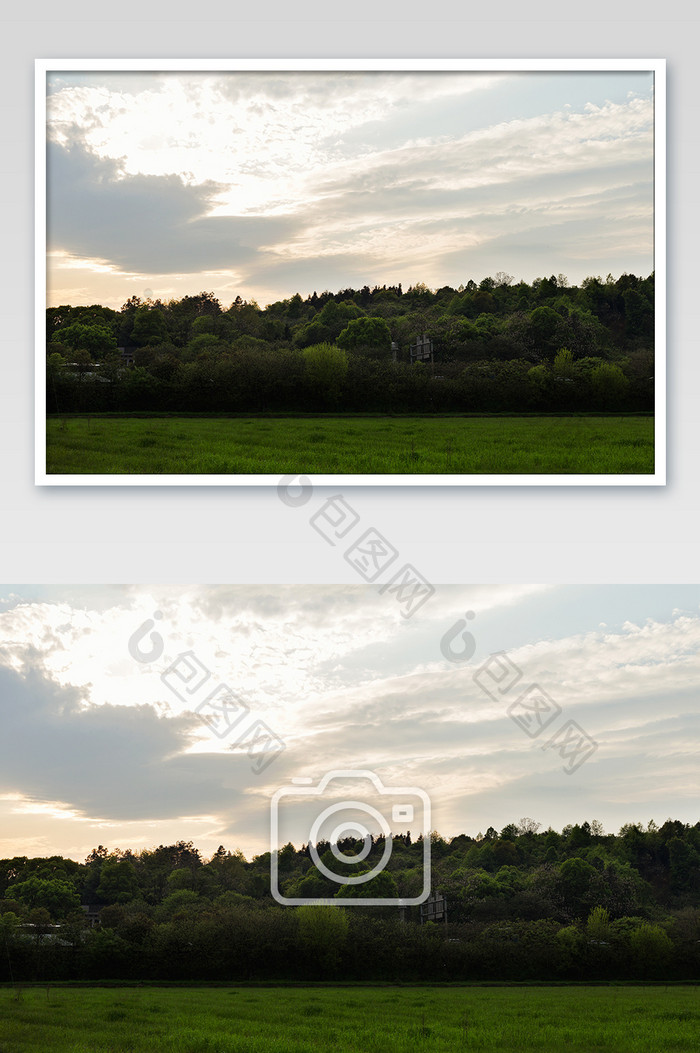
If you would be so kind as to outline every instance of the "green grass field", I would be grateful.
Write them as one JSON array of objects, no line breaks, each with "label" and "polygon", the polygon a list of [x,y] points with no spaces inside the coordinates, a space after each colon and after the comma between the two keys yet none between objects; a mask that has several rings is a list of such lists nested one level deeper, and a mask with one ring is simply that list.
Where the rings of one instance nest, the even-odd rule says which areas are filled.
[{"label": "green grass field", "polygon": [[654,423],[651,417],[497,417],[375,418],[353,417],[225,419],[92,417],[88,418],[50,418],[47,425],[47,474],[364,474],[649,474],[654,472]]},{"label": "green grass field", "polygon": [[531,1051],[586,1053],[662,1053],[697,1049],[700,1030],[700,991],[697,987],[425,988],[203,988],[139,988],[89,989],[52,987],[48,996],[44,988],[24,989],[18,1001],[10,988],[0,991],[0,1053],[259,1053],[415,1053],[416,1049],[448,1053],[461,1050],[525,1053]]}]

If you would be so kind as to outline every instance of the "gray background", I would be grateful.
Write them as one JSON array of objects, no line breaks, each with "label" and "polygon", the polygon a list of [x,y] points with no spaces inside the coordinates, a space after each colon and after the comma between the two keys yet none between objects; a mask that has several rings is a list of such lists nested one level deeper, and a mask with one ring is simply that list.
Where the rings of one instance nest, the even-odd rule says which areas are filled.
[{"label": "gray background", "polygon": [[38,3],[32,20],[3,18],[1,75],[4,140],[0,167],[3,312],[0,417],[3,458],[0,521],[0,581],[361,582],[353,568],[309,526],[309,518],[335,490],[317,489],[303,508],[282,505],[274,488],[34,487],[33,86],[34,58],[190,57],[635,57],[668,59],[668,484],[666,488],[409,488],[345,487],[342,492],[360,517],[362,528],[376,527],[423,575],[435,582],[585,582],[700,581],[698,534],[700,429],[697,260],[699,227],[698,116],[698,20],[689,18],[689,3],[609,2],[572,5],[501,0],[497,5],[356,3],[348,5],[269,3],[259,8],[215,1],[195,9],[190,4],[129,2],[99,12],[94,2]]}]

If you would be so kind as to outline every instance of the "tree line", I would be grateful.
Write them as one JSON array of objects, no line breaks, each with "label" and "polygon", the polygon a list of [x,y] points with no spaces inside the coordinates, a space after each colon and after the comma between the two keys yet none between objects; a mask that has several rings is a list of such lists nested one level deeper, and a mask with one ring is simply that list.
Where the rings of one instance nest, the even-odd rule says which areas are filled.
[{"label": "tree line", "polygon": [[[48,413],[148,411],[182,413],[351,412],[388,413],[652,411],[654,403],[654,276],[587,277],[578,288],[561,275],[518,283],[500,271],[497,276],[433,290],[420,283],[404,291],[400,285],[344,290],[281,300],[264,307],[238,297],[226,310],[211,292],[168,301],[132,297],[117,311],[97,305],[86,307],[59,306],[47,309],[47,409]],[[433,343],[433,361],[412,361],[411,348],[423,334]]]},{"label": "tree line", "polygon": [[[540,832],[538,824],[526,818],[499,831],[447,839],[431,833],[432,887],[447,899],[447,924],[420,921],[420,908],[362,907],[366,895],[414,897],[421,888],[424,844],[408,835],[394,836],[387,867],[364,884],[338,886],[315,867],[309,846],[285,845],[278,853],[280,891],[286,896],[323,897],[327,904],[281,907],[271,896],[269,852],[248,860],[239,852],[220,848],[207,860],[190,841],[138,851],[95,848],[83,863],[62,857],[0,859],[0,977],[2,981],[78,979],[242,981],[255,980],[511,980],[700,979],[700,823],[626,824],[617,835],[606,834],[596,821]],[[379,837],[366,860],[357,866],[373,871],[386,845]],[[323,863],[337,873],[340,865],[329,844],[315,846]],[[345,857],[359,852],[364,844],[347,839],[337,845]],[[354,888],[358,906],[332,906],[334,895],[348,896]],[[90,929],[84,907],[89,907],[100,923]]]}]

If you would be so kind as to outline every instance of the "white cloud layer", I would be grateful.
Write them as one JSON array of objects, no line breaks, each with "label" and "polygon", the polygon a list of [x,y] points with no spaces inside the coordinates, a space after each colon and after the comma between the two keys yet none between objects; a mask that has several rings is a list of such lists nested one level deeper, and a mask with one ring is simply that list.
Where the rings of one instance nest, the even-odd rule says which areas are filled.
[{"label": "white cloud layer", "polygon": [[[700,587],[442,587],[414,621],[404,622],[386,598],[370,587],[198,587],[19,589],[0,600],[0,694],[4,732],[0,744],[0,836],[6,853],[59,851],[79,857],[98,843],[142,846],[186,836],[210,852],[221,842],[249,853],[266,850],[270,795],[297,775],[317,779],[334,768],[370,768],[387,784],[420,786],[432,797],[435,826],[447,835],[506,825],[524,813],[553,826],[599,817],[609,830],[633,820],[697,819],[700,652]],[[181,652],[188,652],[212,674],[208,685],[227,684],[286,744],[286,749],[258,776],[245,752],[214,736],[193,711],[195,703],[177,697],[160,675]],[[530,739],[505,710],[531,683],[541,686],[562,710],[559,718],[543,736]],[[570,718],[598,742],[598,749],[573,775],[564,774],[561,756],[540,746]],[[517,689],[490,698],[472,676],[497,651],[523,673]],[[475,654],[464,664],[447,661],[440,642],[468,610]],[[153,662],[138,662],[128,648],[141,626],[139,649],[148,650],[152,631],[163,644]],[[301,818],[292,831],[297,842],[305,839]]]},{"label": "white cloud layer", "polygon": [[[51,75],[48,105],[48,199],[51,300],[97,296],[117,307],[141,284],[164,296],[199,290],[204,275],[226,301],[240,291],[263,302],[316,288],[423,281],[436,288],[503,269],[525,279],[565,271],[574,282],[592,272],[651,271],[653,264],[653,104],[650,75],[538,73],[240,73]],[[87,272],[76,285],[76,266]]]}]

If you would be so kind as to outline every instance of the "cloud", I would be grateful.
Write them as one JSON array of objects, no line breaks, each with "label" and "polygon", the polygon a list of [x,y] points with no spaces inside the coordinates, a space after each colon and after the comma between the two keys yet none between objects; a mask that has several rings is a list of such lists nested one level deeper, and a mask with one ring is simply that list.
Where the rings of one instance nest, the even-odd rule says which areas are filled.
[{"label": "cloud", "polygon": [[411,112],[421,121],[423,106],[485,92],[504,79],[498,73],[324,72],[274,72],[250,71],[242,73],[175,72],[134,75],[129,73],[83,76],[72,84],[66,79],[50,96],[48,106],[50,138],[62,144],[79,141],[100,157],[124,158],[127,174],[186,174],[191,182],[234,182],[256,197],[255,184],[244,179],[247,173],[283,179],[285,172],[304,172],[336,154],[345,135],[375,122],[389,129],[398,116]]},{"label": "cloud", "polygon": [[[88,289],[117,288],[112,300],[122,302],[135,285],[165,288],[181,295],[202,271],[216,290],[242,290],[264,302],[299,291],[373,283],[425,281],[436,287],[504,268],[524,278],[566,270],[576,282],[591,271],[652,269],[653,104],[649,93],[625,93],[610,74],[365,73],[319,72],[178,73],[141,75],[132,82],[129,74],[66,76],[52,87],[49,106],[49,229],[51,247],[68,254],[56,263],[50,282],[54,299],[61,292],[89,299]],[[92,265],[95,276],[65,277],[65,261]],[[599,95],[610,88],[614,101]]]},{"label": "cloud", "polygon": [[[610,827],[638,817],[692,816],[699,788],[696,757],[700,718],[696,686],[700,677],[700,617],[696,595],[683,590],[493,586],[440,588],[416,623],[406,623],[377,590],[361,586],[138,587],[104,592],[50,590],[50,596],[5,596],[0,607],[0,695],[5,733],[0,744],[0,795],[13,795],[1,805],[52,825],[61,844],[75,825],[98,832],[101,822],[140,843],[150,843],[162,828],[206,831],[207,842],[233,841],[248,852],[264,850],[271,793],[298,774],[318,779],[331,768],[372,768],[386,783],[419,785],[432,796],[438,828],[449,834],[506,824],[525,813],[553,826],[598,816]],[[168,660],[139,665],[128,653],[127,640],[156,608],[164,613],[157,626],[169,655],[190,649],[212,673],[211,686],[225,680],[285,741],[288,747],[260,777],[252,775],[246,753],[211,738],[192,711],[195,702],[178,705],[160,675]],[[508,716],[508,707],[530,684],[540,685],[561,708],[561,715],[545,733],[532,739]],[[568,719],[575,719],[599,744],[598,750],[573,777],[562,774],[563,758],[541,746]],[[470,663],[456,665],[441,655],[440,638],[466,610],[476,610],[477,651]],[[522,674],[513,690],[485,692],[473,674],[498,649]],[[303,822],[294,836],[304,840]]]},{"label": "cloud", "polygon": [[[178,653],[193,650],[212,674],[246,696],[266,719],[283,720],[288,732],[306,718],[303,699],[315,699],[331,691],[390,674],[397,676],[440,658],[439,639],[455,619],[455,604],[473,607],[483,619],[489,611],[515,610],[530,597],[548,593],[547,586],[474,586],[467,590],[439,588],[420,624],[405,623],[398,608],[375,590],[360,586],[134,587],[121,593],[68,590],[66,601],[53,592],[46,598],[7,600],[7,609],[0,612],[1,662],[21,672],[37,668],[58,683],[83,689],[93,704],[128,704],[133,698],[153,706],[169,705],[174,712],[183,711],[161,681],[161,673]],[[157,609],[164,615],[156,627],[163,638],[164,654],[151,665],[135,662],[128,649],[129,639]]]},{"label": "cloud", "polygon": [[[308,177],[313,186],[314,207],[295,237],[272,247],[275,254],[304,266],[310,258],[320,258],[351,272],[362,267],[405,272],[406,266],[422,267],[426,275],[450,275],[449,262],[490,251],[501,260],[513,257],[513,247],[522,244],[529,272],[541,262],[552,271],[552,251],[558,259],[564,251],[570,259],[602,258],[607,254],[651,258],[653,197],[651,158],[651,108],[636,99],[633,114],[624,106],[608,106],[585,115],[551,114],[541,118],[516,121],[471,133],[459,139],[424,140],[326,167]],[[280,272],[273,255],[269,257],[270,268]]]},{"label": "cloud", "polygon": [[86,704],[82,693],[73,688],[61,687],[35,672],[23,676],[11,670],[0,669],[0,692],[3,702],[3,735],[0,750],[0,793],[18,792],[33,802],[64,802],[67,807],[93,819],[148,820],[220,813],[229,795],[243,792],[251,778],[246,756],[184,754],[199,723],[194,716],[160,717],[150,705],[119,706]]},{"label": "cloud", "polygon": [[262,246],[290,237],[297,223],[289,217],[262,217],[250,216],[213,218],[207,215],[218,187],[211,183],[188,187],[178,175],[156,176],[142,175],[126,176],[119,161],[98,158],[79,145],[66,148],[50,143],[48,147],[47,174],[48,184],[47,207],[49,249],[68,251],[72,256],[103,259],[112,265],[129,272],[156,271],[161,274],[193,273],[199,269],[236,268],[255,259]]}]

